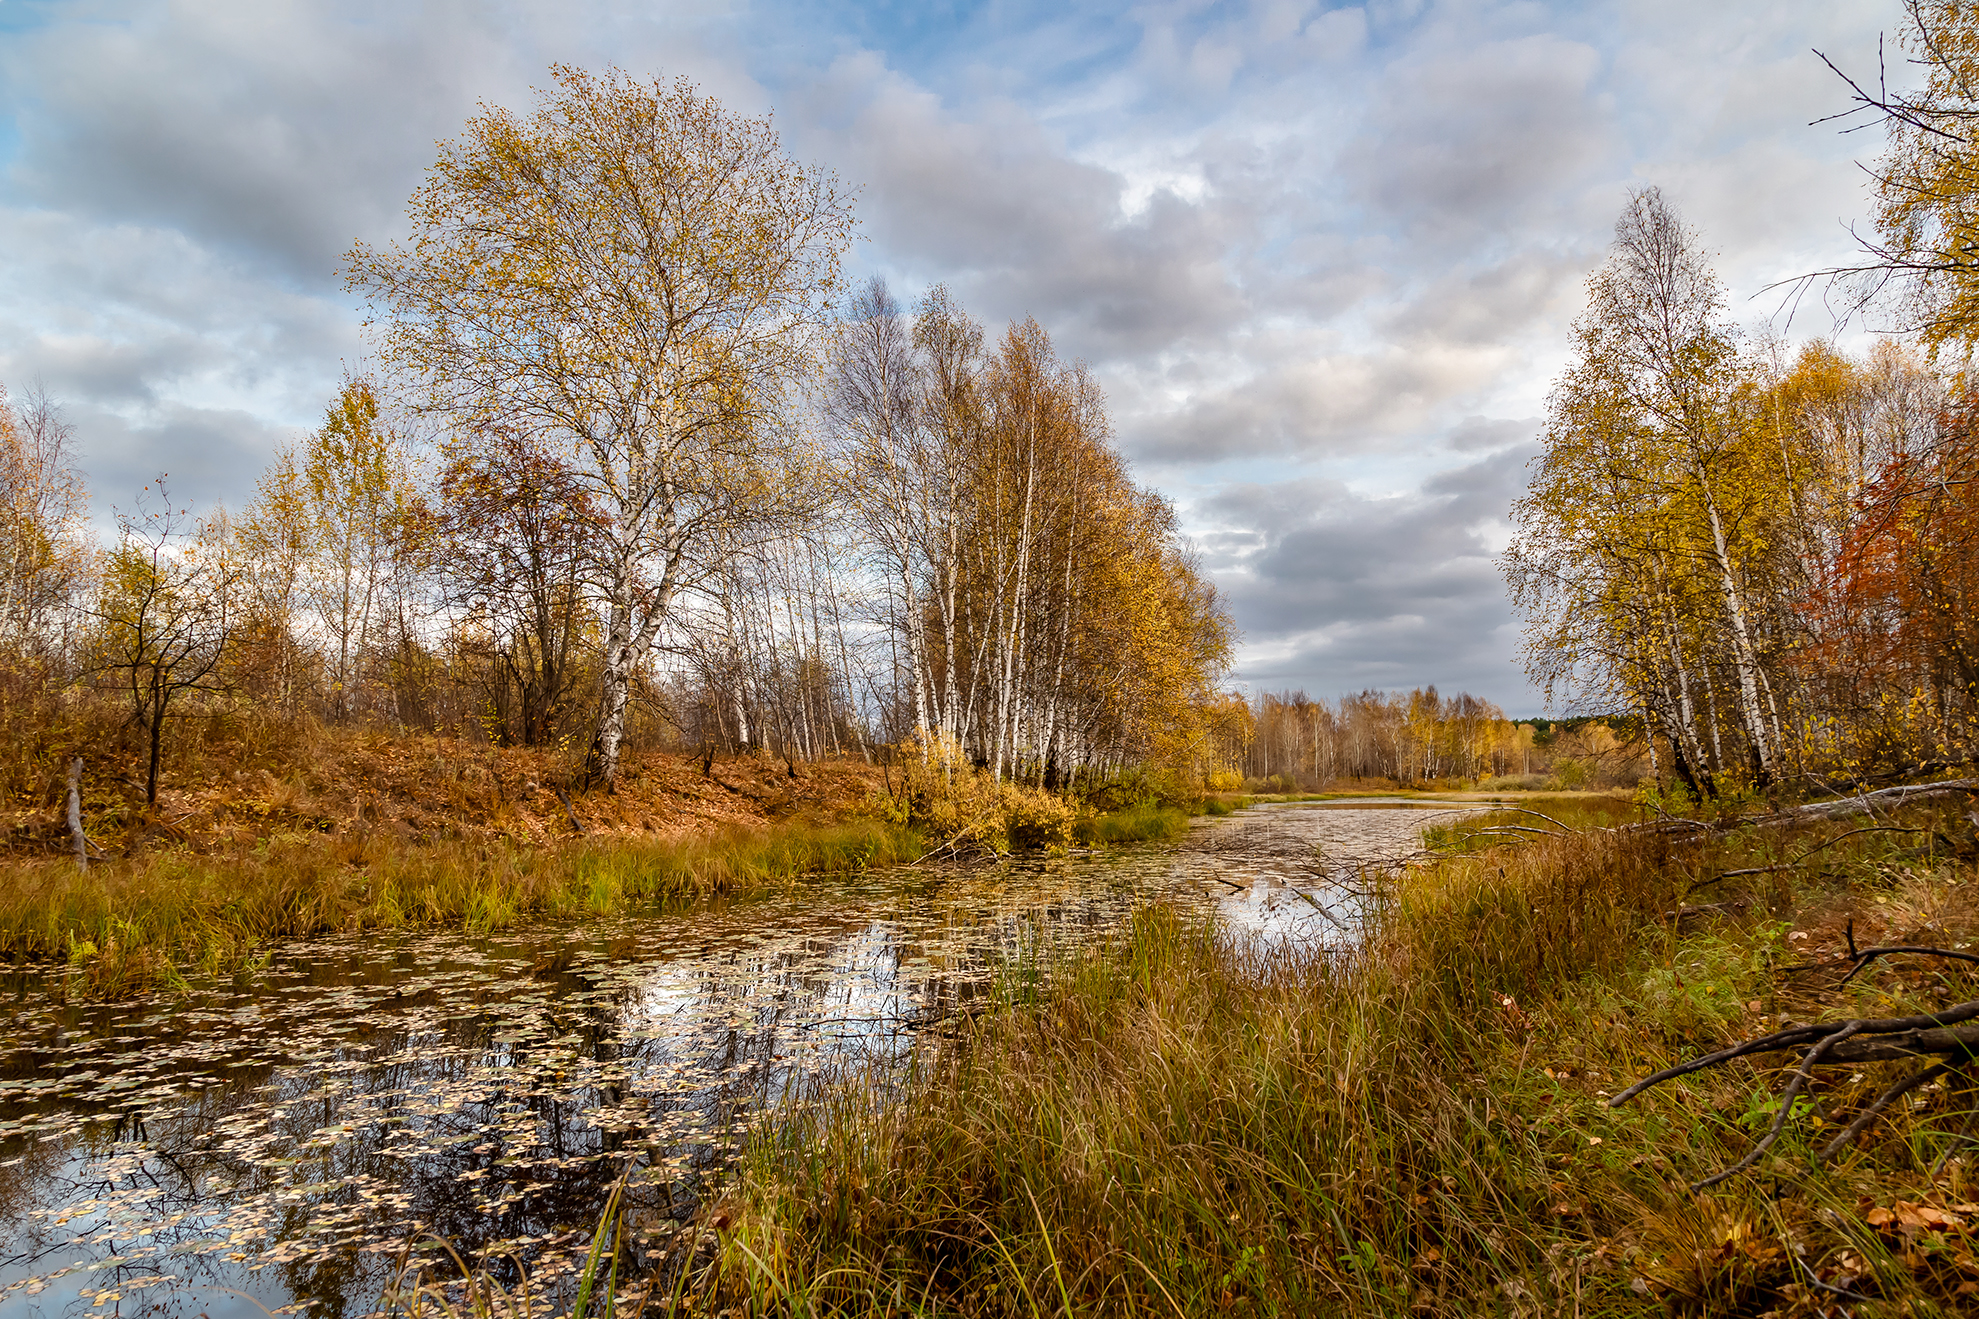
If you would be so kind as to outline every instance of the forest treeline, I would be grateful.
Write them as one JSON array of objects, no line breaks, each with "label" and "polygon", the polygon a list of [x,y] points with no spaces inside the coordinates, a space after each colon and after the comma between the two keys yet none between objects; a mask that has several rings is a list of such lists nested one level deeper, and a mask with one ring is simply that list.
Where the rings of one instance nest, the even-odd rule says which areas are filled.
[{"label": "forest treeline", "polygon": [[1433,686],[1400,693],[1370,689],[1333,700],[1312,697],[1302,690],[1229,698],[1217,726],[1230,764],[1241,768],[1246,785],[1255,790],[1288,792],[1350,785],[1506,789],[1568,789],[1634,787],[1644,779],[1650,766],[1640,724],[1620,717],[1510,720],[1499,706],[1466,693],[1443,698]]},{"label": "forest treeline", "polygon": [[[1181,769],[1196,788],[1311,789],[1350,780],[1411,785],[1461,781],[1576,787],[1634,781],[1627,739],[1597,722],[1557,739],[1470,695],[1366,691],[1327,702],[1301,692],[1245,696],[1216,688],[1230,642],[1229,625],[1160,497],[1134,485],[1106,438],[1104,410],[1084,370],[1059,363],[1035,322],[1011,327],[994,349],[939,289],[909,316],[876,284],[861,291],[842,327],[813,479],[829,492],[811,517],[733,556],[694,593],[635,685],[633,742],[713,755],[765,750],[793,762],[928,747],[1016,781],[1095,787],[1131,770]],[[0,653],[18,774],[46,776],[77,750],[99,756],[113,728],[151,798],[174,731],[222,713],[449,735],[492,744],[560,748],[575,770],[597,723],[605,617],[584,561],[582,506],[567,472],[509,432],[416,447],[367,379],[344,384],[318,428],[275,456],[244,509],[189,516],[164,484],[142,491],[108,545],[99,543],[61,410],[40,391],[0,408],[0,476],[6,494],[4,638]]]},{"label": "forest treeline", "polygon": [[41,795],[75,755],[119,760],[154,803],[176,738],[220,718],[386,728],[556,751],[575,783],[611,786],[627,745],[784,758],[910,756],[944,774],[969,765],[996,781],[1047,789],[1086,789],[1154,771],[1183,792],[1265,783],[1625,780],[1630,770],[1606,724],[1557,749],[1474,697],[1367,692],[1334,702],[1223,691],[1233,627],[1164,497],[1135,483],[1115,447],[1102,391],[1031,319],[992,335],[939,286],[906,307],[878,280],[848,290],[839,272],[852,218],[834,179],[786,157],[767,121],[732,115],[692,88],[561,68],[530,116],[485,109],[441,155],[413,200],[410,243],[348,252],[344,278],[370,309],[376,355],[370,373],[347,376],[316,428],[277,453],[239,509],[160,480],[115,504],[113,533],[99,537],[60,407],[37,388],[0,407],[0,681],[11,788]]},{"label": "forest treeline", "polygon": [[767,120],[733,115],[691,87],[560,68],[530,116],[486,109],[441,154],[413,201],[410,243],[348,252],[343,275],[372,311],[375,365],[345,381],[318,428],[274,458],[246,507],[193,514],[209,497],[158,482],[118,512],[110,545],[97,545],[61,411],[37,391],[0,412],[0,637],[13,742],[45,766],[77,749],[106,718],[140,744],[148,799],[177,716],[221,709],[430,731],[568,751],[574,779],[612,785],[626,744],[665,742],[715,754],[766,750],[790,761],[907,746],[932,763],[973,763],[1000,780],[1058,788],[1146,764],[1204,779],[1219,751],[1208,722],[1231,648],[1231,624],[1160,495],[1134,484],[1114,447],[1101,392],[1033,320],[993,337],[938,287],[908,311],[878,282],[847,292],[839,269],[853,221],[837,181],[786,156]]},{"label": "forest treeline", "polygon": [[[863,291],[833,345],[830,402],[791,480],[818,492],[805,509],[717,558],[680,594],[648,660],[634,671],[627,731],[633,741],[727,754],[760,749],[795,762],[929,740],[1005,779],[1057,786],[1150,764],[1209,774],[1222,750],[1212,725],[1231,638],[1227,619],[1159,495],[1134,485],[1108,440],[1103,402],[1082,369],[1062,363],[1035,322],[1014,326],[995,344],[938,290],[910,317],[877,285]],[[609,620],[590,546],[597,516],[566,465],[516,429],[496,429],[419,444],[370,379],[348,380],[317,429],[275,457],[246,507],[191,516],[164,481],[140,493],[108,545],[98,543],[61,410],[38,391],[0,410],[1,663],[18,746],[43,745],[44,770],[105,721],[123,729],[155,798],[159,755],[182,718],[226,710],[454,734],[500,744],[566,748],[576,766],[596,734]],[[887,394],[867,394],[876,368]]]}]

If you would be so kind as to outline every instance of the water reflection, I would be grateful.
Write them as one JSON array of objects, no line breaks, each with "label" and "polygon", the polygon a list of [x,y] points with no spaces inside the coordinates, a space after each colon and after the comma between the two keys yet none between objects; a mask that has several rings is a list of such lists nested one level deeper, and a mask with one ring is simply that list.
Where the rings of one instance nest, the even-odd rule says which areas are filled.
[{"label": "water reflection", "polygon": [[455,933],[313,941],[282,947],[256,976],[113,1006],[66,1006],[33,977],[14,981],[0,1053],[0,1317],[149,1313],[223,1319],[269,1310],[345,1315],[370,1309],[404,1240],[423,1229],[481,1257],[521,1256],[537,1289],[555,1289],[621,1173],[641,1226],[635,1256],[661,1248],[709,1192],[753,1120],[825,1073],[898,1065],[921,1034],[984,1000],[998,976],[1048,967],[1054,953],[1107,935],[1139,904],[1158,897],[1208,911],[1248,937],[1350,942],[1366,869],[1414,849],[1423,820],[1413,812],[1284,806],[1198,823],[1184,843],[935,874],[906,869],[784,894],[482,940]]}]

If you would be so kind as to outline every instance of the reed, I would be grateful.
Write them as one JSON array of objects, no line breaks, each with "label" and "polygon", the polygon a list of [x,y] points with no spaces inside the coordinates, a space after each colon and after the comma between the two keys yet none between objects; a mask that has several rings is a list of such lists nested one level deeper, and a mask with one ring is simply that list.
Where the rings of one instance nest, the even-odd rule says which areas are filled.
[{"label": "reed", "polygon": [[[1828,848],[1825,872],[1755,876],[1742,911],[1677,917],[1688,891],[1714,872],[1812,847],[1815,839],[1746,835],[1679,851],[1644,833],[1583,833],[1450,856],[1399,883],[1354,956],[1242,943],[1159,907],[1142,912],[1121,945],[1062,964],[1041,993],[1010,989],[1003,1006],[924,1058],[908,1084],[853,1080],[825,1091],[750,1154],[706,1305],[748,1314],[1139,1315],[1816,1314],[1843,1290],[1882,1298],[1891,1313],[1955,1313],[1979,1288],[1965,1225],[1979,1217],[1958,1136],[1979,1100],[1956,1085],[1927,1095],[1834,1165],[1815,1167],[1809,1150],[1879,1082],[1878,1065],[1819,1090],[1816,1111],[1758,1172],[1693,1197],[1686,1184],[1739,1158],[1764,1120],[1779,1059],[1696,1076],[1611,1110],[1605,1095],[1686,1053],[1746,1034],[1769,1013],[1859,1013],[1976,994],[1970,977],[1909,968],[1846,988],[1784,989],[1776,968],[1810,945],[1788,940],[1789,920],[1814,923],[1857,908],[1954,932],[1979,930],[1965,894],[1972,866],[1904,853],[1901,838],[1873,835]],[[1903,1205],[1947,1205],[1949,1227],[1897,1232]]]}]

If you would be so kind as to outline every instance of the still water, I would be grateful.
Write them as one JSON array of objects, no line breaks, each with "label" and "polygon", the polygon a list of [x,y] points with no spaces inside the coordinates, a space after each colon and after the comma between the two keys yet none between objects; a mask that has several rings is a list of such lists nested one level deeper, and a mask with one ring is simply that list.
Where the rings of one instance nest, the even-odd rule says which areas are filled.
[{"label": "still water", "polygon": [[405,1241],[428,1231],[477,1258],[521,1257],[541,1294],[569,1280],[613,1183],[626,1176],[636,1259],[659,1253],[716,1186],[752,1121],[818,1078],[900,1065],[920,1035],[987,999],[999,976],[1033,976],[1059,952],[1110,935],[1137,906],[1159,898],[1217,917],[1236,937],[1350,943],[1366,874],[1416,850],[1426,811],[1469,807],[1417,802],[1264,806],[1195,825],[1181,842],[939,871],[901,868],[754,897],[488,937],[426,932],[303,941],[277,947],[259,972],[117,1005],[65,1005],[38,976],[7,983],[0,1017],[0,1319],[148,1314],[232,1319],[269,1311],[343,1317],[371,1311]]}]

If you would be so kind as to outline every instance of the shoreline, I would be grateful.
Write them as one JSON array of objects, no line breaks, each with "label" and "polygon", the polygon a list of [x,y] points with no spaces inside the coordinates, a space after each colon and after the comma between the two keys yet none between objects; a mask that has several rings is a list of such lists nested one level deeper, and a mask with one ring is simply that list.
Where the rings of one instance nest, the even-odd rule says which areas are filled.
[{"label": "shoreline", "polygon": [[[1855,1144],[1824,1165],[1813,1154],[1866,1109],[1904,1063],[1820,1068],[1775,1148],[1750,1171],[1693,1195],[1689,1185],[1737,1164],[1778,1114],[1774,1096],[1797,1058],[1776,1054],[1707,1070],[1613,1108],[1607,1100],[1631,1082],[1701,1052],[1794,1022],[1928,1011],[1979,995],[1971,967],[1889,958],[1851,982],[1782,969],[1835,958],[1856,941],[1972,943],[1979,938],[1973,846],[1912,848],[1915,833],[1819,827],[1729,833],[1690,847],[1644,834],[1585,832],[1469,851],[1459,836],[1437,861],[1405,873],[1353,958],[1261,954],[1155,909],[1114,956],[1079,958],[1036,997],[1006,1001],[926,1064],[904,1100],[850,1086],[820,1097],[787,1137],[760,1147],[728,1209],[710,1303],[878,1316],[891,1295],[919,1296],[925,1313],[1028,1313],[1023,1298],[1063,1313],[1424,1314],[1799,1314],[1840,1286],[1911,1314],[1964,1305],[1979,1288],[1979,1150],[1965,1141],[1979,1093],[1944,1081],[1881,1116]],[[1955,824],[1920,810],[1901,827],[1955,833]],[[1790,865],[1816,847],[1819,865]]]}]

